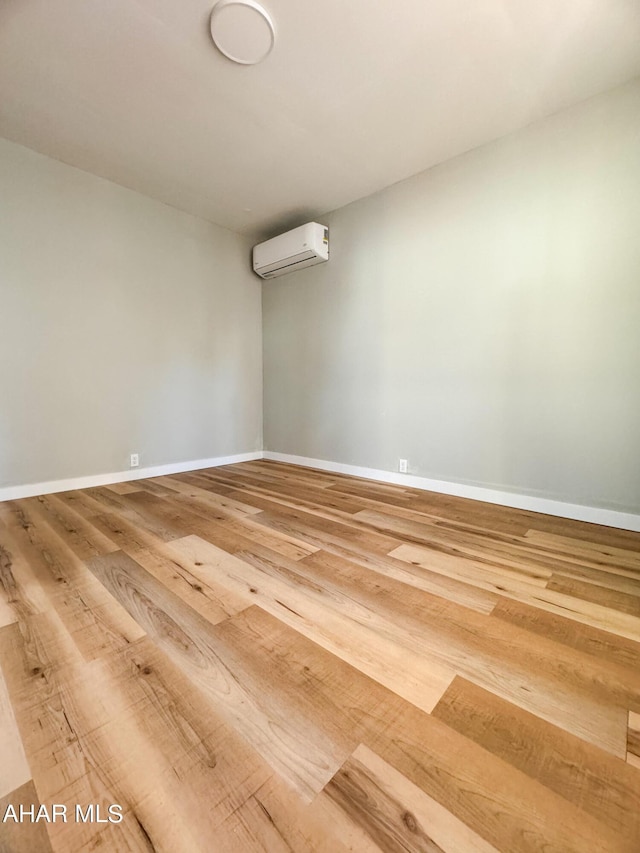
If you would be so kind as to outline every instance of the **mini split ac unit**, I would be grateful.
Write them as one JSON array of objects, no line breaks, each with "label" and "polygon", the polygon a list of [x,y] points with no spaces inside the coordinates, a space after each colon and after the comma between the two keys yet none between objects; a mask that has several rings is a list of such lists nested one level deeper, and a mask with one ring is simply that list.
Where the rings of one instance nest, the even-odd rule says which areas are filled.
[{"label": "mini split ac unit", "polygon": [[264,279],[270,279],[307,267],[328,261],[329,257],[329,229],[313,221],[257,245],[253,249],[253,271]]}]

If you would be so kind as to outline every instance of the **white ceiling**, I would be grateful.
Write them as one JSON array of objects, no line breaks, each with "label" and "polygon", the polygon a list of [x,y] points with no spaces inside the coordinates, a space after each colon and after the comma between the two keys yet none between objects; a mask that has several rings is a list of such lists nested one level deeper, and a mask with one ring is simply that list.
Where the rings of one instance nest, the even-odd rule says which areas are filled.
[{"label": "white ceiling", "polygon": [[640,0],[397,0],[262,0],[276,24],[277,44],[263,64],[250,67],[233,64],[214,49],[207,26],[213,0],[0,0],[0,135],[229,228],[263,237],[325,213],[542,117],[640,75]]}]

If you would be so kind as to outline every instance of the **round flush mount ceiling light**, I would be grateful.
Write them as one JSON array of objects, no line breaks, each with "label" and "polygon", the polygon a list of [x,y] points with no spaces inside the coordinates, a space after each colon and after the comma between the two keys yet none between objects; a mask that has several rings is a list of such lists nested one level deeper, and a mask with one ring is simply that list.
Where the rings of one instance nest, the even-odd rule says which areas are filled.
[{"label": "round flush mount ceiling light", "polygon": [[253,0],[219,0],[213,8],[210,20],[211,35],[216,46],[224,56],[235,62],[246,65],[256,64],[265,59],[275,44],[275,30],[271,18],[264,8]]}]

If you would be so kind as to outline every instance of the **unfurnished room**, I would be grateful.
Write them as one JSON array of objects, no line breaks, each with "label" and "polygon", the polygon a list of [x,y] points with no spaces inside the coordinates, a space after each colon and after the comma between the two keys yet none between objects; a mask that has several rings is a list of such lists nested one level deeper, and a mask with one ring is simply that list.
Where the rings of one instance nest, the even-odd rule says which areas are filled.
[{"label": "unfurnished room", "polygon": [[640,853],[640,0],[446,0],[375,3],[358,0],[0,0],[0,853]]}]

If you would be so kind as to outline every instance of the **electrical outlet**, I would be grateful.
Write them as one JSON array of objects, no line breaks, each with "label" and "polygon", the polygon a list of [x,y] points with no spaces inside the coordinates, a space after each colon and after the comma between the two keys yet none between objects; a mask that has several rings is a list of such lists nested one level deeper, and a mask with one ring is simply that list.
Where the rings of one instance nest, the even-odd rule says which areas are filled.
[{"label": "electrical outlet", "polygon": [[408,460],[404,459],[399,459],[399,472],[402,473],[407,473],[408,471]]},{"label": "electrical outlet", "polygon": [[134,453],[130,455],[130,466],[131,468],[138,467],[139,465],[139,454],[135,453]]}]

